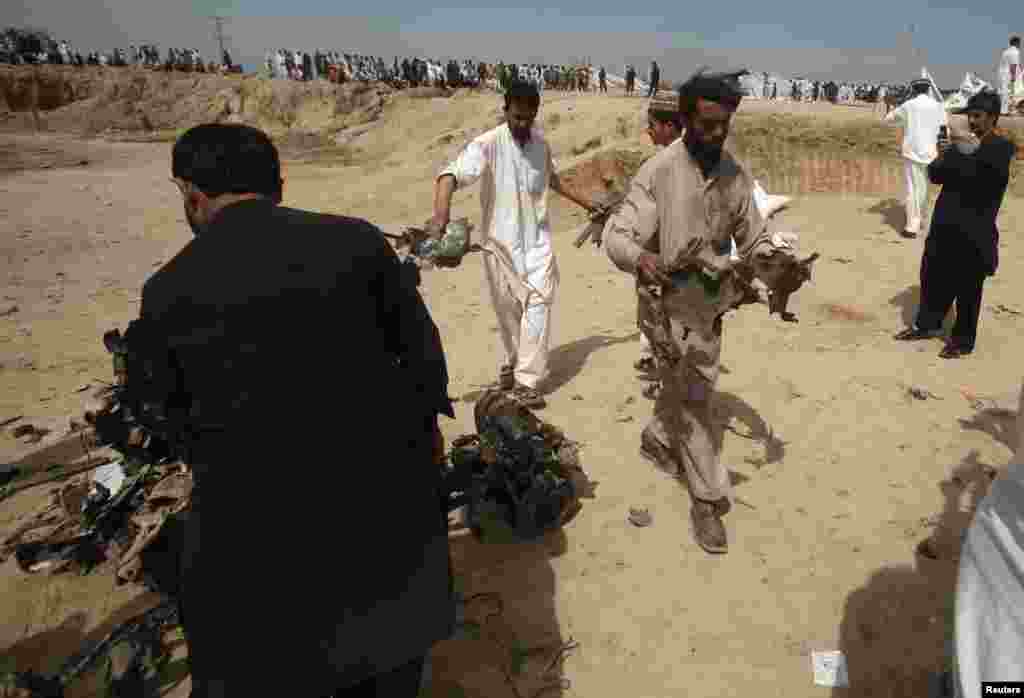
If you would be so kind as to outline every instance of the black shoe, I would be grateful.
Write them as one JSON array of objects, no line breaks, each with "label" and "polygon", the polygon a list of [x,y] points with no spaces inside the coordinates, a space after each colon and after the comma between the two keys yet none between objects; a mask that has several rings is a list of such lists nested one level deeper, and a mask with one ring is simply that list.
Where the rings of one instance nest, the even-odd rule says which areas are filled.
[{"label": "black shoe", "polygon": [[965,346],[952,343],[946,345],[939,355],[940,358],[947,359],[952,359],[961,358],[972,353],[973,349]]},{"label": "black shoe", "polygon": [[937,330],[924,330],[914,327],[910,327],[893,336],[895,339],[901,341],[915,341],[935,338],[941,335],[941,331]]}]

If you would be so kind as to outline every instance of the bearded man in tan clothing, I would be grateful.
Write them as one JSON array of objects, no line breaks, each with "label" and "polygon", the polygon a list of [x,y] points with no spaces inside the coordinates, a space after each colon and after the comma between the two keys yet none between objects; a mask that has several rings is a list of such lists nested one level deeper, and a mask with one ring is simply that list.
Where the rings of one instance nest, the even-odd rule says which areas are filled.
[{"label": "bearded man in tan clothing", "polygon": [[[665,470],[685,475],[693,500],[691,516],[696,542],[709,553],[727,552],[727,535],[721,518],[730,508],[731,487],[727,469],[720,461],[721,429],[713,418],[714,392],[720,368],[723,314],[740,304],[747,293],[736,267],[741,263],[772,290],[793,258],[793,252],[775,241],[753,198],[754,178],[723,146],[743,93],[736,75],[697,74],[680,87],[679,99],[686,134],[648,160],[633,179],[627,200],[608,221],[605,232],[607,254],[617,267],[638,277],[639,286],[660,290],[651,300],[655,318],[649,328],[662,384],[652,418],[641,438],[641,453]],[[741,262],[730,260],[733,239]]]}]

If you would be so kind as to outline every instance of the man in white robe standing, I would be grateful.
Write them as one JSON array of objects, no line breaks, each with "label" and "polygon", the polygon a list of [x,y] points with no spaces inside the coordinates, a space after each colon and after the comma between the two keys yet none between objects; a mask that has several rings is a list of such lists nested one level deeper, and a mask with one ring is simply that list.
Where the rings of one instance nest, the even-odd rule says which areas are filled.
[{"label": "man in white robe standing", "polygon": [[1009,46],[1002,52],[997,72],[999,89],[1002,105],[1002,116],[1010,113],[1011,98],[1020,72],[1020,37],[1015,36],[1010,39]]},{"label": "man in white robe standing", "polygon": [[940,127],[948,125],[945,107],[930,95],[931,83],[928,79],[920,78],[911,82],[911,88],[915,96],[891,111],[883,119],[887,122],[897,122],[903,126],[904,132],[902,147],[907,195],[905,201],[906,220],[903,236],[910,238],[916,238],[924,220],[928,196],[928,183],[927,166],[938,156],[937,143]]},{"label": "man in white robe standing", "polygon": [[551,333],[551,311],[560,276],[553,251],[547,211],[548,187],[592,213],[597,207],[565,189],[555,169],[549,144],[534,124],[541,99],[535,85],[519,80],[512,82],[504,94],[506,122],[476,138],[439,175],[435,183],[434,214],[429,227],[431,234],[440,236],[450,220],[451,199],[455,189],[463,189],[481,179],[481,246],[485,251],[483,263],[508,362],[501,368],[499,383],[526,407],[537,408],[547,405],[537,387],[547,375]]}]

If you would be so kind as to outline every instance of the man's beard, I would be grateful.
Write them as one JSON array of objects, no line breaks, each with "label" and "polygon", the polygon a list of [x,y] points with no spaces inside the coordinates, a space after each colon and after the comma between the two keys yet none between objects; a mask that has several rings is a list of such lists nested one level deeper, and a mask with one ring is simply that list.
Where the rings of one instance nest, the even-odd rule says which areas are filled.
[{"label": "man's beard", "polygon": [[723,145],[710,145],[694,140],[686,143],[687,150],[696,161],[701,165],[702,169],[706,172],[716,166],[721,160],[723,149]]}]

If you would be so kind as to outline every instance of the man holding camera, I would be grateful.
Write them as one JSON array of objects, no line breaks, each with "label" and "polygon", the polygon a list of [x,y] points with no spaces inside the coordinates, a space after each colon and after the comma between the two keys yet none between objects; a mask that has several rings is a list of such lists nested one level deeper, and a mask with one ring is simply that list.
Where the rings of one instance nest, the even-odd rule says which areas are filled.
[{"label": "man holding camera", "polygon": [[921,302],[914,325],[895,336],[897,340],[910,341],[932,338],[941,335],[943,321],[954,301],[957,307],[956,320],[951,337],[940,354],[941,358],[959,358],[972,352],[975,346],[984,279],[995,274],[998,264],[999,233],[995,221],[1008,185],[1010,164],[1017,153],[1015,145],[996,130],[1001,104],[999,95],[990,91],[984,91],[971,97],[964,111],[967,115],[970,134],[951,129],[952,140],[944,135],[938,138],[939,156],[927,168],[930,181],[942,186],[936,205],[921,264],[920,277]]}]

